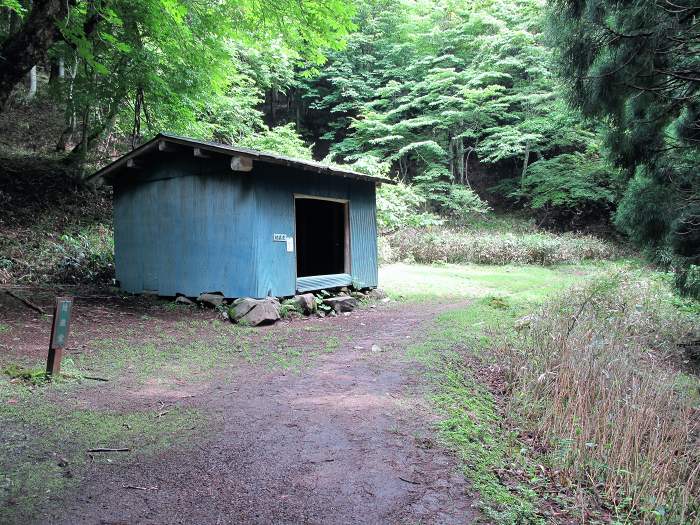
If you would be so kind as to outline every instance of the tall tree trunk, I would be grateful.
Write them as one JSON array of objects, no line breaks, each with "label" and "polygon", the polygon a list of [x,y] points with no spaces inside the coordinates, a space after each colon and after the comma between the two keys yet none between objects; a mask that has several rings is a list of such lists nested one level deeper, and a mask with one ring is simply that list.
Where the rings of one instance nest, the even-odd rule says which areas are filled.
[{"label": "tall tree trunk", "polygon": [[80,141],[62,161],[66,164],[76,166],[83,164],[89,151],[92,150],[105,133],[110,131],[115,125],[119,110],[127,95],[126,90],[123,86],[114,96],[106,113],[100,122],[90,129],[89,123],[90,107],[86,106],[83,117],[82,128],[82,136]]},{"label": "tall tree trunk", "polygon": [[471,185],[468,178],[469,158],[473,151],[474,152],[476,148],[469,146],[467,150],[466,156],[464,162],[463,184],[465,184],[471,189]]},{"label": "tall tree trunk", "polygon": [[56,23],[64,20],[71,6],[75,4],[76,0],[34,0],[32,10],[18,32],[7,38],[0,48],[0,108],[4,107],[13,89],[45,55],[47,51],[61,36]]},{"label": "tall tree trunk", "polygon": [[296,126],[298,131],[301,130],[303,114],[303,105],[304,101],[301,95],[301,90],[295,90],[296,110]]},{"label": "tall tree trunk", "polygon": [[65,77],[65,72],[64,59],[61,55],[56,61],[51,63],[49,82],[50,85],[56,85],[56,83],[62,81]]},{"label": "tall tree trunk", "polygon": [[524,156],[522,169],[521,176],[521,190],[524,190],[525,184],[525,178],[527,170],[529,163],[530,151],[531,145],[529,139],[526,143]]},{"label": "tall tree trunk", "polygon": [[29,81],[27,96],[28,101],[32,99],[36,96],[37,88],[37,67],[35,66],[30,69],[28,76],[28,83]]},{"label": "tall tree trunk", "polygon": [[74,94],[74,86],[78,68],[78,59],[75,55],[72,70],[69,66],[69,79],[67,95],[66,118],[67,124],[60,137],[55,149],[58,152],[65,152],[68,144],[71,141],[76,128],[76,112]]},{"label": "tall tree trunk", "polygon": [[[30,70],[28,74],[28,88],[27,99],[32,100],[36,96],[37,88],[37,67],[35,64]],[[28,0],[28,6],[31,13],[33,5],[33,0]]]},{"label": "tall tree trunk", "polygon": [[276,89],[273,87],[270,92],[270,128],[275,127],[276,123]]}]

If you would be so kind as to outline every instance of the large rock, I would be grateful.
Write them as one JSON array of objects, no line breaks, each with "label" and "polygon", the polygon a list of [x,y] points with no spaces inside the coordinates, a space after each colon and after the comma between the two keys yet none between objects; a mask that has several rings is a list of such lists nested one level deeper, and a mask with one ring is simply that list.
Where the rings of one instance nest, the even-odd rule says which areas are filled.
[{"label": "large rock", "polygon": [[175,303],[180,304],[191,306],[195,304],[193,301],[188,298],[184,296],[179,296],[175,299]]},{"label": "large rock", "polygon": [[280,319],[279,310],[280,306],[279,301],[275,298],[258,299],[246,298],[236,300],[228,312],[230,320],[233,322],[254,326],[273,323]]},{"label": "large rock", "polygon": [[347,312],[354,310],[358,305],[358,301],[354,298],[350,296],[339,296],[337,297],[332,297],[328,298],[323,301],[326,305],[330,306],[336,313]]},{"label": "large rock", "polygon": [[296,295],[292,298],[294,302],[304,314],[308,315],[315,312],[317,308],[316,299],[314,295],[310,293],[305,293],[307,294]]},{"label": "large rock", "polygon": [[366,295],[369,299],[378,300],[382,300],[386,298],[387,298],[387,294],[383,291],[377,288],[370,290]]},{"label": "large rock", "polygon": [[201,303],[206,306],[214,308],[222,305],[224,301],[224,297],[222,293],[218,292],[212,292],[208,293],[203,293],[198,296],[197,302]]}]

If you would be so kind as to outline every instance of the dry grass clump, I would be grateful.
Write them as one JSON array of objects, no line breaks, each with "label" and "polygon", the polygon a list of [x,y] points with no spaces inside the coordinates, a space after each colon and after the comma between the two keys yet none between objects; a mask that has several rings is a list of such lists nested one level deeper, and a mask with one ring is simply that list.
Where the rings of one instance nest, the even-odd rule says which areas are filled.
[{"label": "dry grass clump", "polygon": [[536,435],[552,470],[563,485],[577,487],[598,495],[619,522],[700,523],[700,382],[697,377],[681,372],[677,366],[684,355],[676,343],[698,326],[698,315],[683,313],[673,305],[669,288],[663,283],[628,274],[608,277],[548,304],[537,314],[521,322],[519,345],[505,349],[512,388],[511,415]]},{"label": "dry grass clump", "polygon": [[383,257],[386,262],[403,261],[407,260],[427,264],[439,262],[449,263],[506,264],[527,264],[550,265],[566,263],[578,263],[584,261],[613,259],[619,256],[619,251],[613,244],[592,236],[585,235],[541,233],[523,233],[519,234],[478,231],[464,231],[441,228],[425,230],[404,229],[388,237],[389,251],[384,246]]}]

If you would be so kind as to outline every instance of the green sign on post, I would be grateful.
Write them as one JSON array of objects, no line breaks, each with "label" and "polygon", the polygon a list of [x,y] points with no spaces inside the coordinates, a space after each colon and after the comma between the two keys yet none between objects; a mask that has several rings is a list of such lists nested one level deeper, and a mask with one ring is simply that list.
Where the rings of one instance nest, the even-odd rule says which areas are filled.
[{"label": "green sign on post", "polygon": [[63,350],[67,343],[73,302],[72,298],[60,297],[55,300],[54,312],[49,350],[47,362],[47,374],[51,375],[60,373],[60,369]]}]

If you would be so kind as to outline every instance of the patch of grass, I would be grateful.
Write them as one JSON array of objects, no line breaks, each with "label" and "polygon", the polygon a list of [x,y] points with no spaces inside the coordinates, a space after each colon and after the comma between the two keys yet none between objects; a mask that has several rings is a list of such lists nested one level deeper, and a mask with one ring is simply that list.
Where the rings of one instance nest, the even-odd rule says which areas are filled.
[{"label": "patch of grass", "polygon": [[498,476],[498,472],[508,467],[515,457],[513,450],[515,444],[501,431],[502,417],[498,412],[494,398],[488,390],[475,381],[470,370],[460,365],[458,359],[451,363],[446,363],[445,371],[441,376],[438,391],[433,398],[435,404],[445,417],[438,425],[441,437],[458,452],[468,478],[480,495],[482,503],[481,508],[487,517],[500,524],[545,523],[536,513],[537,497],[526,485],[506,486]]},{"label": "patch of grass", "polygon": [[584,277],[592,275],[599,271],[599,267],[595,265],[584,265],[546,268],[535,266],[494,266],[472,265],[411,265],[399,263],[380,267],[379,284],[393,299],[415,301],[454,298],[470,298],[496,295],[532,301],[540,301],[553,291],[564,289]]},{"label": "patch of grass", "polygon": [[9,332],[11,329],[12,328],[8,325],[3,323],[0,323],[0,334]]},{"label": "patch of grass", "polygon": [[129,447],[133,452],[116,454],[94,455],[93,462],[129,462],[136,454],[143,457],[183,443],[188,435],[183,430],[196,426],[201,430],[206,425],[199,413],[192,410],[172,409],[163,418],[155,418],[153,412],[139,412],[123,413],[101,410],[76,410],[56,401],[46,389],[32,391],[20,385],[12,385],[0,379],[0,425],[3,430],[0,442],[0,523],[25,523],[36,517],[37,509],[68,490],[76,489],[89,460],[86,450],[98,447]]},{"label": "patch of grass", "polygon": [[270,354],[272,361],[271,365],[276,368],[277,367],[286,370],[292,370],[299,373],[303,363],[304,350],[296,347],[288,347],[286,348],[277,348]]},{"label": "patch of grass", "polygon": [[[335,335],[330,335],[329,330],[332,330],[332,326],[324,327],[299,327],[291,326],[272,331],[252,345],[247,360],[257,364],[265,364],[272,369],[279,368],[299,373],[313,365],[322,353],[333,353],[340,347],[341,339]],[[310,338],[308,333],[318,333],[322,336]]]},{"label": "patch of grass", "polygon": [[45,384],[49,379],[45,369],[34,368],[32,369],[27,369],[15,364],[10,364],[2,370],[2,373],[6,375],[11,379],[18,379],[30,384],[37,386]]},{"label": "patch of grass", "polygon": [[[73,357],[71,373],[78,376],[87,370],[86,374],[110,377],[126,375],[140,381],[161,377],[166,381],[172,378],[188,380],[199,380],[209,378],[218,369],[247,363],[266,366],[272,369],[278,368],[299,371],[312,364],[321,353],[331,353],[340,346],[340,338],[326,333],[333,327],[285,325],[262,331],[258,329],[218,320],[211,321],[194,320],[177,322],[177,332],[161,332],[151,329],[156,335],[135,335],[128,337],[95,340],[91,344],[90,353]],[[150,323],[160,323],[156,319]]]},{"label": "patch of grass", "polygon": [[[571,290],[563,297],[554,298],[534,314],[526,329],[497,357],[509,377],[512,396],[509,416],[518,425],[535,435],[543,452],[539,460],[559,472],[559,479],[576,488],[591,501],[603,501],[620,523],[658,522],[671,523],[700,523],[700,491],[698,479],[700,421],[697,412],[700,402],[700,379],[684,372],[678,365],[685,357],[676,344],[700,325],[700,315],[678,308],[668,285],[647,272],[623,272],[601,276],[592,283]],[[584,511],[587,501],[584,497],[579,504]]]},{"label": "patch of grass", "polygon": [[[675,343],[698,326],[698,304],[673,295],[667,277],[627,264],[606,264],[600,266],[545,268],[437,267],[394,265],[383,269],[391,284],[383,286],[396,297],[403,281],[410,284],[404,297],[414,301],[455,296],[474,300],[467,306],[443,313],[424,340],[408,349],[408,357],[426,365],[435,386],[433,403],[445,415],[439,426],[441,438],[461,456],[466,475],[482,496],[482,511],[496,523],[549,523],[548,504],[568,512],[571,519],[605,520],[609,512],[617,522],[697,523],[699,508],[697,504],[697,441],[698,379],[672,368],[683,360]],[[449,282],[454,275],[451,295],[430,292]],[[570,286],[579,282],[582,291]]]},{"label": "patch of grass", "polygon": [[522,307],[504,306],[503,298],[492,296],[477,299],[468,307],[450,311],[439,316],[433,329],[425,340],[408,348],[408,357],[420,361],[428,368],[435,389],[430,400],[443,417],[438,426],[439,434],[443,442],[458,453],[466,476],[481,496],[481,510],[496,523],[505,524],[536,523],[540,521],[536,513],[536,499],[526,486],[507,487],[496,474],[515,459],[517,447],[502,431],[503,418],[491,393],[474,378],[470,369],[466,367],[460,351],[476,353],[488,349],[503,327],[513,322]]},{"label": "patch of grass", "polygon": [[323,346],[323,351],[327,353],[332,353],[338,349],[340,345],[340,339],[336,336],[329,336],[325,341],[324,348]]},{"label": "patch of grass", "polygon": [[197,377],[206,377],[217,367],[225,363],[231,363],[248,354],[255,331],[249,328],[217,321],[213,323],[198,321],[177,323],[183,333],[176,335],[168,333],[160,333],[151,337],[99,339],[91,343],[93,353],[74,357],[76,370],[89,369],[93,372],[110,376],[126,373],[140,380],[144,380],[150,377],[159,376],[193,379]]}]

